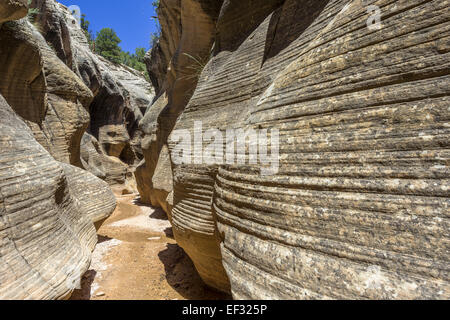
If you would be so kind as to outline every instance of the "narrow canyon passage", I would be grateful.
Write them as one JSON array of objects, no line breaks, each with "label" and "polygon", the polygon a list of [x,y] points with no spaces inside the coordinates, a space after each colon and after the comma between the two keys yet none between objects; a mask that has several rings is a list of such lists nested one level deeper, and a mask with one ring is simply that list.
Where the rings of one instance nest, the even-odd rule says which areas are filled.
[{"label": "narrow canyon passage", "polygon": [[137,195],[117,195],[117,207],[113,214],[103,223],[98,231],[98,243],[93,253],[91,266],[81,279],[81,289],[75,290],[70,300],[92,300],[131,299],[144,300],[149,299],[162,300],[169,300],[230,299],[230,297],[211,289],[204,284],[190,259],[174,240],[170,223],[162,210],[141,204]]},{"label": "narrow canyon passage", "polygon": [[0,300],[201,300],[216,299],[253,300],[450,300],[450,0],[168,0],[136,1],[0,0]]}]

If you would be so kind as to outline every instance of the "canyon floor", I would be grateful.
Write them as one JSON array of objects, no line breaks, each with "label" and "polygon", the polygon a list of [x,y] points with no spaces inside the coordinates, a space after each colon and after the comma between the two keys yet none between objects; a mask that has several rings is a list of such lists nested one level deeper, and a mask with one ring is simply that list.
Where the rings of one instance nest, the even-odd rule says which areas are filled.
[{"label": "canyon floor", "polygon": [[161,209],[141,204],[137,195],[129,195],[121,196],[117,195],[117,207],[113,214],[102,224],[98,231],[98,243],[93,253],[90,269],[83,276],[81,282],[81,288],[74,291],[71,300],[121,300],[125,299],[142,300],[198,300],[231,299],[231,297],[211,289],[203,283],[191,260],[177,244],[173,237],[171,226],[166,215]]}]

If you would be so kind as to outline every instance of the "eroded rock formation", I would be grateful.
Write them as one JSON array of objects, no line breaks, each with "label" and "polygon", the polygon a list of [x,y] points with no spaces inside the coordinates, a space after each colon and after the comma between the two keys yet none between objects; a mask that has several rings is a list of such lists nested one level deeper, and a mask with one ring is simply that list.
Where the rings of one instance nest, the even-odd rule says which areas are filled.
[{"label": "eroded rock formation", "polygon": [[[93,149],[83,150],[87,144],[83,143],[81,152],[85,154],[83,166],[94,174],[116,187],[126,190],[135,191],[136,187],[133,174],[135,168],[143,158],[141,146],[142,131],[138,129],[138,124],[153,98],[153,88],[140,73],[124,66],[114,64],[93,53],[81,28],[67,8],[53,0],[33,0],[31,6],[39,10],[40,14],[36,16],[35,23],[44,37],[51,45],[58,57],[81,78],[84,83],[93,93],[93,100],[88,104],[90,117],[88,132],[99,144],[98,155],[92,154]],[[102,170],[102,168],[112,168],[112,170]],[[84,140],[91,138],[87,136]],[[98,165],[99,160],[102,164]]]},{"label": "eroded rock formation", "polygon": [[16,21],[11,21],[3,25],[0,37],[0,72],[3,76],[0,82],[0,91],[11,106],[27,123],[33,131],[37,140],[50,152],[55,159],[81,167],[79,150],[81,138],[89,123],[89,114],[87,109],[92,99],[92,94],[77,75],[70,70],[55,54],[40,34],[27,19]]},{"label": "eroded rock formation", "polygon": [[[56,161],[35,139],[31,130],[0,95],[0,182],[0,299],[62,299],[68,296],[76,287],[81,276],[89,267],[91,250],[95,247],[97,239],[93,222],[99,218],[108,216],[115,207],[115,199],[104,195],[109,188],[100,189],[102,181],[87,172],[82,172],[88,179],[82,179],[85,192],[79,193],[77,188],[73,190],[70,181],[77,178],[72,172],[77,172],[78,168]],[[93,193],[87,191],[94,189]]]},{"label": "eroded rock formation", "polygon": [[[151,198],[158,165],[165,161],[163,145],[168,148],[173,181],[172,223],[176,240],[189,254],[206,283],[223,291],[230,287],[234,298],[265,299],[363,298],[378,299],[448,299],[450,295],[449,260],[449,127],[449,1],[413,1],[275,0],[271,1],[225,0],[219,14],[203,9],[215,1],[181,1],[161,1],[160,13],[163,35],[159,48],[149,56],[157,65],[151,65],[160,96],[141,122],[145,162],[137,173],[142,175],[141,197],[154,202]],[[196,121],[202,121],[202,132],[216,128],[224,134],[227,128],[279,131],[279,153],[277,170],[271,175],[261,174],[261,165],[241,165],[207,164],[192,156],[192,165],[173,162],[174,144],[169,136],[172,131],[187,129],[193,135]],[[184,55],[208,60],[198,80],[190,82],[184,77],[191,69],[179,60]],[[369,5],[379,6],[382,20],[380,28],[373,28]],[[182,19],[186,19],[179,31],[164,20]],[[163,32],[172,32],[179,41],[167,42]],[[189,41],[200,47],[200,52],[192,52]],[[184,101],[180,95],[195,89]],[[205,21],[216,26],[200,28]],[[207,16],[198,23],[201,13]]]},{"label": "eroded rock formation", "polygon": [[27,0],[5,0],[0,2],[0,28],[2,23],[6,21],[17,20],[24,17],[27,13],[28,11]]},{"label": "eroded rock formation", "polygon": [[77,205],[81,212],[87,213],[91,221],[95,223],[99,222],[107,218],[113,211],[115,209],[116,203],[115,197],[112,191],[106,182],[99,179],[88,171],[67,164],[61,163],[61,165],[67,178],[72,197],[77,200]]},{"label": "eroded rock formation", "polygon": [[[210,54],[214,41],[216,21],[220,11],[220,1],[193,0],[179,1],[166,0],[160,2],[159,15],[162,31],[160,43],[152,52],[150,56],[151,61],[149,73],[159,97],[144,117],[140,126],[146,136],[142,143],[145,161],[136,171],[136,178],[142,201],[146,201],[154,205],[161,206],[170,216],[173,223],[175,236],[178,242],[192,258],[204,281],[211,286],[222,291],[229,291],[228,280],[222,266],[218,245],[214,242],[215,236],[214,227],[201,225],[191,231],[192,225],[185,224],[181,228],[176,227],[177,221],[171,212],[175,203],[167,200],[175,197],[176,189],[172,195],[172,184],[163,181],[160,177],[172,178],[163,172],[172,171],[166,150],[168,150],[167,140],[175,125],[177,119],[183,111],[196,87],[199,75]],[[201,196],[197,201],[203,202]]]},{"label": "eroded rock formation", "polygon": [[[134,189],[133,169],[142,201],[162,207],[169,216],[176,239],[192,259],[203,280],[210,286],[232,294],[235,299],[450,299],[449,259],[449,108],[450,2],[446,0],[265,0],[161,0],[159,11],[162,33],[160,43],[146,56],[150,75],[157,92],[151,108],[146,107],[152,98],[150,86],[134,70],[114,65],[92,53],[84,35],[66,8],[53,0],[33,0],[32,7],[40,9],[34,24],[23,18],[27,13],[25,1],[0,0],[0,293],[0,298],[63,298],[70,294],[89,264],[90,253],[96,242],[94,223],[106,218],[115,207],[114,196],[106,183],[123,186],[123,193]],[[252,134],[268,133],[266,141],[259,139],[259,158],[252,164],[247,153],[258,144],[254,140],[237,154],[225,144]],[[178,161],[180,131],[192,137],[181,142],[195,152],[185,164]],[[215,163],[192,144],[192,138],[203,132],[202,148],[214,146]],[[276,156],[271,163],[258,163],[264,151]],[[228,136],[227,129],[243,129],[237,136]],[[243,155],[244,163],[225,162]],[[226,139],[212,142],[211,132]],[[373,24],[374,14],[380,16],[379,26]]]},{"label": "eroded rock formation", "polygon": [[[89,266],[91,254],[97,240],[94,224],[100,222],[111,214],[116,205],[115,197],[108,184],[89,172],[82,169],[87,167],[107,181],[109,172],[123,183],[133,178],[129,168],[139,163],[140,145],[139,141],[141,134],[136,125],[151,95],[139,74],[127,68],[116,66],[103,72],[117,75],[111,77],[124,99],[125,107],[132,111],[132,116],[125,112],[120,118],[129,140],[118,155],[110,156],[103,153],[106,148],[97,143],[94,149],[98,157],[104,156],[98,170],[94,156],[82,150],[81,141],[84,135],[83,145],[95,144],[95,138],[84,132],[92,123],[89,112],[91,103],[97,98],[84,82],[71,54],[62,55],[58,48],[71,51],[71,37],[68,26],[60,22],[59,29],[51,29],[61,40],[63,45],[59,47],[46,38],[45,28],[52,24],[31,23],[25,16],[29,10],[25,2],[1,0],[0,6],[0,222],[0,299],[66,299],[78,285],[80,278]],[[69,15],[66,9],[53,1],[48,1],[49,7],[40,7],[39,17]],[[59,10],[52,16],[51,8]],[[72,22],[66,17],[65,23]]]}]

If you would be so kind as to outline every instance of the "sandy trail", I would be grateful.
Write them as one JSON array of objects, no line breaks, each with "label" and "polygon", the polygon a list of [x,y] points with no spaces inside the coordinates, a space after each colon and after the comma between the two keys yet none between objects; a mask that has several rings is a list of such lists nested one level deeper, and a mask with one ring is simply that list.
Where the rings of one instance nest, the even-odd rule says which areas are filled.
[{"label": "sandy trail", "polygon": [[71,300],[113,300],[134,299],[141,300],[152,299],[156,300],[193,299],[197,300],[218,299],[230,299],[230,297],[209,288],[204,284],[195,269],[191,260],[177,244],[173,237],[171,227],[165,213],[161,209],[139,204],[135,199],[137,195],[117,196],[118,204],[114,213],[106,220],[98,231],[99,241],[94,251],[90,268],[83,277],[81,283],[81,289],[74,291]]}]

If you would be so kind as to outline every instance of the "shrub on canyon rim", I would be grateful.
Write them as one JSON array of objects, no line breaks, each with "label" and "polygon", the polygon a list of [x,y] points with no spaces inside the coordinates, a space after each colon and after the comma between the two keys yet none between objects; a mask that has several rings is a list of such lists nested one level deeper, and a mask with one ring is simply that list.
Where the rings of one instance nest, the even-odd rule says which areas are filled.
[{"label": "shrub on canyon rim", "polygon": [[103,28],[97,33],[96,42],[96,52],[105,58],[112,62],[117,64],[121,62],[121,48],[118,46],[121,41],[114,30],[110,28]]}]

